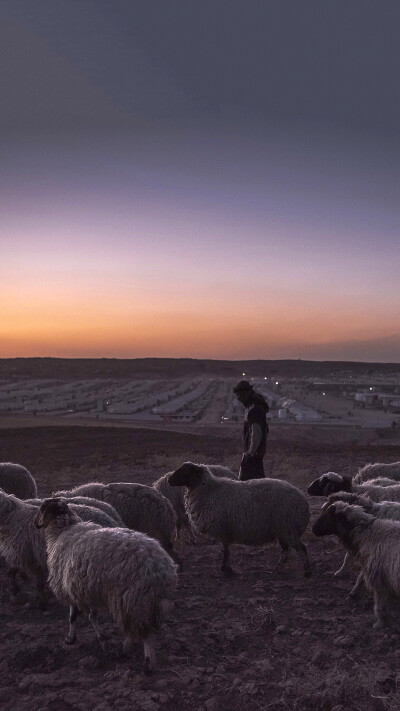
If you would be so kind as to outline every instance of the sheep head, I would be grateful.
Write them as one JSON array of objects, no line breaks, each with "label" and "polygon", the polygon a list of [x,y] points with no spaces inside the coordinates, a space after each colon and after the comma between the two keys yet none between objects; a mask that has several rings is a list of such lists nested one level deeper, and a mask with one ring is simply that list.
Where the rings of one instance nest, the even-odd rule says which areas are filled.
[{"label": "sheep head", "polygon": [[206,475],[205,468],[201,465],[190,462],[186,462],[168,476],[168,483],[172,486],[184,486],[190,489],[192,489],[204,483]]},{"label": "sheep head", "polygon": [[47,528],[52,522],[59,528],[64,528],[70,524],[75,518],[70,510],[66,501],[61,498],[50,498],[43,501],[34,519],[34,526],[37,528]]},{"label": "sheep head", "polygon": [[340,475],[333,472],[328,472],[312,482],[308,488],[307,493],[312,496],[327,496],[330,494],[340,491],[349,491],[351,487],[351,481]]},{"label": "sheep head", "polygon": [[315,536],[320,537],[327,535],[339,535],[339,531],[340,525],[339,521],[340,517],[340,505],[344,502],[336,502],[328,506],[314,523],[312,530]]},{"label": "sheep head", "polygon": [[315,522],[312,528],[313,533],[318,537],[329,535],[336,535],[343,540],[355,527],[365,527],[373,522],[375,518],[367,513],[359,506],[350,505],[344,502],[339,501],[330,505],[319,517]]}]

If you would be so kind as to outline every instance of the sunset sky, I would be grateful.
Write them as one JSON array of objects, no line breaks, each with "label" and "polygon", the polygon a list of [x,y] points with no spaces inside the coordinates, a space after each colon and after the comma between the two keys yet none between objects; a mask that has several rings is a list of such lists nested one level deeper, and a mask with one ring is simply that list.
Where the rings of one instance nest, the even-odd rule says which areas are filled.
[{"label": "sunset sky", "polygon": [[0,357],[29,356],[102,357],[295,358],[400,362],[400,116],[399,47],[400,5],[397,1],[343,0],[81,0],[3,0],[0,6],[1,85],[0,140]]}]

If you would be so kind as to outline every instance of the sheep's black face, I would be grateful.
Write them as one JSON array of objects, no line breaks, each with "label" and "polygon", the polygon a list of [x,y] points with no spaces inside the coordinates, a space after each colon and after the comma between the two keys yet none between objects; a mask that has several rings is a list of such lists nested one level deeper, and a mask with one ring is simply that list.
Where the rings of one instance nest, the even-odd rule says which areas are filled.
[{"label": "sheep's black face", "polygon": [[327,496],[331,494],[342,490],[346,488],[343,477],[333,473],[328,473],[323,475],[310,484],[307,490],[307,493],[312,496]]},{"label": "sheep's black face", "polygon": [[307,493],[312,496],[319,496],[323,495],[322,493],[323,489],[323,485],[321,481],[321,478],[317,478],[319,479],[314,480],[307,489]]},{"label": "sheep's black face", "polygon": [[320,537],[327,535],[337,535],[337,522],[335,509],[335,505],[330,505],[320,516],[313,525],[312,530],[315,536]]},{"label": "sheep's black face", "polygon": [[363,508],[357,505],[352,505],[339,501],[331,505],[324,511],[314,524],[312,529],[315,536],[336,535],[344,542],[351,540],[351,533],[353,529],[358,528],[358,529],[368,527],[376,520],[375,517],[366,512]]},{"label": "sheep's black face", "polygon": [[188,462],[186,462],[171,474],[168,479],[168,483],[172,486],[185,486],[189,488],[194,488],[200,484],[202,480],[202,468],[198,465]]},{"label": "sheep's black face", "polygon": [[62,498],[53,498],[51,499],[45,499],[41,505],[39,510],[34,519],[34,524],[36,528],[46,528],[53,520],[69,517],[70,512],[67,503]]}]

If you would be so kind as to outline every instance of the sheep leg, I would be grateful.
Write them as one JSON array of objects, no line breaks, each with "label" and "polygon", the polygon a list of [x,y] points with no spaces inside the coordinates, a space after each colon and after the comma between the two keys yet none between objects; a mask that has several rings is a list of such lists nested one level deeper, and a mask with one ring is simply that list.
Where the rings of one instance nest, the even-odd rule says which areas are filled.
[{"label": "sheep leg", "polygon": [[222,571],[226,577],[231,577],[235,575],[235,574],[229,563],[230,557],[230,553],[229,544],[224,543],[223,546],[223,554]]},{"label": "sheep leg", "polygon": [[349,593],[349,597],[352,599],[356,599],[359,597],[363,583],[363,575],[361,571],[358,576],[355,584],[351,591]]},{"label": "sheep leg", "polygon": [[191,526],[190,523],[189,523],[187,528],[189,536],[189,541],[192,545],[196,545],[197,542]]},{"label": "sheep leg", "polygon": [[289,546],[287,542],[286,541],[282,539],[278,539],[281,547],[281,554],[278,563],[276,567],[276,572],[281,572],[286,564],[288,559]]},{"label": "sheep leg", "polygon": [[176,528],[176,536],[179,541],[180,538],[180,534],[182,526],[182,523],[181,523],[177,521]]},{"label": "sheep leg", "polygon": [[189,520],[187,516],[186,516],[183,523],[188,533],[190,543],[192,544],[196,544],[196,540],[193,531],[192,527]]},{"label": "sheep leg", "polygon": [[374,593],[374,612],[377,619],[373,626],[374,629],[378,629],[387,626],[393,628],[396,632],[400,632],[400,627],[398,621],[393,619],[393,616],[388,608],[389,598],[386,594],[375,590]]},{"label": "sheep leg", "polygon": [[311,577],[312,573],[307,551],[306,546],[300,541],[292,544],[296,551],[303,564],[304,572],[304,577]]},{"label": "sheep leg", "polygon": [[154,635],[150,635],[145,639],[143,640],[144,654],[144,659],[143,672],[147,674],[151,673],[154,669],[156,664],[155,645]]},{"label": "sheep leg", "polygon": [[89,616],[89,620],[95,632],[97,638],[103,650],[103,651],[107,651],[107,646],[106,642],[108,638],[101,629],[98,622],[97,614],[97,610],[93,609],[90,609]]},{"label": "sheep leg", "polygon": [[374,612],[377,619],[373,626],[374,629],[378,629],[384,627],[388,622],[387,601],[387,597],[381,592],[374,590]]},{"label": "sheep leg", "polygon": [[123,645],[120,654],[121,657],[129,657],[132,651],[134,641],[132,637],[128,634],[127,634],[124,639]]},{"label": "sheep leg", "polygon": [[80,612],[79,608],[75,605],[71,605],[69,611],[69,630],[68,634],[65,639],[65,643],[71,645],[76,642],[76,620]]},{"label": "sheep leg", "polygon": [[349,558],[349,554],[350,553],[346,552],[343,562],[341,566],[334,574],[335,577],[339,576],[345,569],[347,565]]},{"label": "sheep leg", "polygon": [[39,608],[43,611],[47,610],[48,604],[48,599],[46,593],[46,577],[38,574],[37,581],[38,603]]},{"label": "sheep leg", "polygon": [[11,594],[15,597],[18,593],[20,589],[18,585],[17,580],[18,568],[16,567],[11,567],[7,572],[7,576],[9,577]]}]

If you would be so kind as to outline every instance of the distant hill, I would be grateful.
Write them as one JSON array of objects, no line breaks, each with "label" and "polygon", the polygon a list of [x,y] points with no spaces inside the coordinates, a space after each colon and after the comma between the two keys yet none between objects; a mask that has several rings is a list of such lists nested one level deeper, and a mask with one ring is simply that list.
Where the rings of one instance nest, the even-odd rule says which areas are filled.
[{"label": "distant hill", "polygon": [[400,373],[400,363],[371,363],[336,361],[274,360],[246,360],[234,361],[224,360],[151,358],[137,359],[116,359],[110,358],[92,359],[46,358],[16,358],[0,359],[0,378],[109,378],[180,378],[201,375],[241,378],[243,372],[248,377],[268,377],[276,375],[291,377],[323,377],[348,374],[361,375],[369,375],[389,373]]}]

